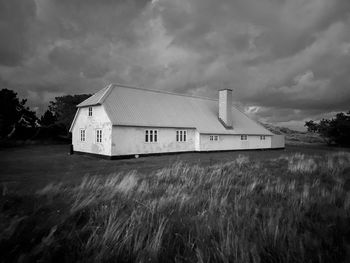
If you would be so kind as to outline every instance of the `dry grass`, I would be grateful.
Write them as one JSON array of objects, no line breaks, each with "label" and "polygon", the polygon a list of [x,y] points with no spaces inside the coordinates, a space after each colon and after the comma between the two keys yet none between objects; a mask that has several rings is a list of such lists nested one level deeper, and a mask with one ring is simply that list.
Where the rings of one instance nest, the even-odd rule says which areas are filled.
[{"label": "dry grass", "polygon": [[33,200],[40,203],[25,213],[7,203],[16,198],[23,202],[25,197],[5,195],[2,205],[2,225],[5,229],[0,237],[0,249],[5,252],[3,262],[22,261],[39,261],[80,262],[346,262],[349,258],[346,250],[349,245],[350,196],[346,184],[350,167],[350,153],[338,152],[326,155],[293,154],[263,162],[250,160],[247,156],[241,155],[233,161],[209,166],[188,165],[180,162],[146,175],[135,172],[113,174],[103,179],[99,177],[84,178],[80,184],[75,186],[52,184],[37,192]]}]

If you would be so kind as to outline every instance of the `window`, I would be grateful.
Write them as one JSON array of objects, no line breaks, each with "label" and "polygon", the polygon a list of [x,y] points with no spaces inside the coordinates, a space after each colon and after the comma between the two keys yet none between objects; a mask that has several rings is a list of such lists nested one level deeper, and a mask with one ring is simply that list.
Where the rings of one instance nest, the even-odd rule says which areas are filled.
[{"label": "window", "polygon": [[185,130],[177,130],[176,133],[176,141],[179,142],[186,142],[187,140],[187,131]]},{"label": "window", "polygon": [[209,137],[210,141],[219,141],[219,136],[217,135],[210,135]]},{"label": "window", "polygon": [[264,136],[260,136],[260,140],[265,140],[267,138]]},{"label": "window", "polygon": [[99,129],[97,130],[96,131],[96,142],[98,143],[102,143],[102,131],[103,130]]},{"label": "window", "polygon": [[88,116],[92,116],[92,107],[89,107],[88,110]]},{"label": "window", "polygon": [[80,141],[84,142],[85,140],[85,130],[84,129],[80,129]]},{"label": "window", "polygon": [[247,140],[247,135],[241,135],[241,140]]},{"label": "window", "polygon": [[156,130],[145,130],[145,142],[149,142],[153,143],[158,141],[158,131]]}]

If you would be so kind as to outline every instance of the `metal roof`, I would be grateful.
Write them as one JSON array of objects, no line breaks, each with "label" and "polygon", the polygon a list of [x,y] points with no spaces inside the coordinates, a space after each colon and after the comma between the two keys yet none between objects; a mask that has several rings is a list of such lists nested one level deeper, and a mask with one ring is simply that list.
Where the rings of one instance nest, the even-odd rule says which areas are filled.
[{"label": "metal roof", "polygon": [[116,84],[111,84],[78,105],[78,107],[83,107],[97,105],[103,105],[113,125],[161,127],[195,128],[201,133],[224,134],[239,134],[272,135],[272,133],[240,111],[236,107],[232,107],[233,121],[233,129],[226,129],[221,123],[218,118],[219,106],[218,100],[172,93],[161,91],[144,89]]},{"label": "metal roof", "polygon": [[90,106],[95,105],[100,105],[104,102],[103,101],[109,93],[111,91],[111,87],[113,87],[113,85],[109,85],[102,89],[97,92],[87,99],[81,103],[76,106],[79,107]]}]

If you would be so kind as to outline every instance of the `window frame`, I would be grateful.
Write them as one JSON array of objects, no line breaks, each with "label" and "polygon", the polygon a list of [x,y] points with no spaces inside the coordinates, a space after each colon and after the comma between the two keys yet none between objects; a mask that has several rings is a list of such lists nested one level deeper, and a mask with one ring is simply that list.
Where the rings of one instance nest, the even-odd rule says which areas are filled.
[{"label": "window frame", "polygon": [[145,129],[144,134],[144,143],[158,143],[159,134],[159,130],[157,129]]},{"label": "window frame", "polygon": [[187,141],[188,136],[187,135],[187,130],[183,130],[183,129],[181,130],[176,130],[176,134],[175,139],[177,143],[186,143]]},{"label": "window frame", "polygon": [[220,140],[220,136],[218,135],[209,135],[209,140],[212,141],[219,141]]},{"label": "window frame", "polygon": [[80,130],[80,142],[85,142],[86,140],[86,130],[82,128]]},{"label": "window frame", "polygon": [[96,136],[95,139],[96,143],[102,143],[102,135],[103,137],[102,129],[96,129],[96,134],[95,132]]},{"label": "window frame", "polygon": [[92,107],[88,107],[88,117],[91,117],[92,115]]},{"label": "window frame", "polygon": [[241,141],[247,141],[248,139],[248,135],[241,135]]},{"label": "window frame", "polygon": [[260,135],[260,140],[266,140],[266,136],[264,135]]}]

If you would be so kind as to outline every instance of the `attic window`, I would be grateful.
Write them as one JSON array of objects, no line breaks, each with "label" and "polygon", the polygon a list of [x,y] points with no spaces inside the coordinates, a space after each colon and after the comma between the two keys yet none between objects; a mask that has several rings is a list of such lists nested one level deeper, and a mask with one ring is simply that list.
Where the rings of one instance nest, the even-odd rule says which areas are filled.
[{"label": "attic window", "polygon": [[177,130],[176,133],[176,141],[179,142],[186,142],[187,140],[187,131],[185,130]]},{"label": "attic window", "polygon": [[92,107],[89,107],[88,110],[88,116],[92,116]]},{"label": "attic window", "polygon": [[241,140],[247,140],[247,135],[241,135]]},{"label": "attic window", "polygon": [[266,138],[266,136],[260,136],[260,140],[265,140]]},{"label": "attic window", "polygon": [[145,142],[147,142],[154,143],[158,141],[158,131],[156,130],[145,130]]},{"label": "attic window", "polygon": [[210,141],[219,141],[219,136],[217,135],[210,135],[209,137]]}]

